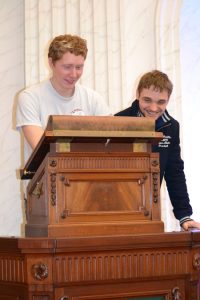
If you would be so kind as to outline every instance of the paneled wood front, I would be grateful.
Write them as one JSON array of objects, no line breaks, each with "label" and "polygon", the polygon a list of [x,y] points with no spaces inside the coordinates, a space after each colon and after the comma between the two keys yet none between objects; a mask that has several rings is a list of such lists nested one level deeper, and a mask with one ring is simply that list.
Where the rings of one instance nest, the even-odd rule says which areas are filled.
[{"label": "paneled wood front", "polygon": [[42,163],[28,186],[27,219],[26,232],[26,236],[46,236],[53,237],[97,235],[125,234],[155,232],[164,232],[164,227],[160,215],[160,202],[159,159],[157,154],[153,153],[90,153],[71,152],[69,153],[49,153]]}]

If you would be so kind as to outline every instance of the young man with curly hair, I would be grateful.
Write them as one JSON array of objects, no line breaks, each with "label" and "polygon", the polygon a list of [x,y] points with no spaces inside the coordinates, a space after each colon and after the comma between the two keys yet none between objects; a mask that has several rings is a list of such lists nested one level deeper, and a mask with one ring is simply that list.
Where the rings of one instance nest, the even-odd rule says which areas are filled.
[{"label": "young man with curly hair", "polygon": [[52,73],[50,78],[36,85],[22,91],[19,95],[17,109],[17,127],[22,129],[25,139],[25,160],[29,159],[28,158],[40,139],[46,126],[49,115],[95,115],[111,115],[110,110],[102,98],[97,92],[78,83],[78,81],[81,77],[84,69],[84,65],[88,50],[87,47],[87,41],[78,36],[66,34],[55,37],[52,41],[49,47],[48,56],[49,65],[51,69]]}]

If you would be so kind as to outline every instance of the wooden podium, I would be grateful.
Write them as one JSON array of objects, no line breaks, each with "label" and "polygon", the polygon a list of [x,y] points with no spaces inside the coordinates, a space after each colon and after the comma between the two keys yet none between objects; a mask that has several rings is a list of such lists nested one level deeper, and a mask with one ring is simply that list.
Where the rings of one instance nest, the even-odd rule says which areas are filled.
[{"label": "wooden podium", "polygon": [[48,123],[47,128],[42,139],[22,172],[22,178],[32,178],[27,188],[27,222],[25,230],[27,236],[45,236],[50,237],[83,236],[116,235],[123,234],[163,232],[163,225],[160,214],[160,201],[159,158],[157,154],[151,152],[151,144],[157,142],[162,138],[162,134],[155,132],[154,121],[146,118],[100,117],[51,116]]},{"label": "wooden podium", "polygon": [[45,238],[0,238],[0,300],[200,300],[199,278],[200,274],[200,232],[195,232],[164,233],[150,234],[89,237]]},{"label": "wooden podium", "polygon": [[26,237],[0,237],[0,300],[200,300],[200,231],[164,233],[163,226],[160,216],[160,205],[159,158],[157,154],[151,152],[151,144],[161,139],[163,135],[155,132],[153,121],[146,118],[53,116],[49,120],[47,128],[40,142],[21,173],[22,179],[31,179],[28,186]]}]

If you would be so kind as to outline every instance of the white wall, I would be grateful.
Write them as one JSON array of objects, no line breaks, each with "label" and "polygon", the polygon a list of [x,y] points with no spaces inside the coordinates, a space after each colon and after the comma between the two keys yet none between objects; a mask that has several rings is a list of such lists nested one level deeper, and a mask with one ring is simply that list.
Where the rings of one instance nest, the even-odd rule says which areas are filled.
[{"label": "white wall", "polygon": [[20,141],[19,134],[13,129],[13,110],[16,92],[20,90],[24,85],[24,44],[23,33],[24,29],[23,8],[23,1],[17,1],[7,0],[9,1],[0,0],[0,83],[0,164],[0,235],[20,235],[21,229],[22,215],[20,191],[20,182],[18,178],[17,171],[20,166]]}]

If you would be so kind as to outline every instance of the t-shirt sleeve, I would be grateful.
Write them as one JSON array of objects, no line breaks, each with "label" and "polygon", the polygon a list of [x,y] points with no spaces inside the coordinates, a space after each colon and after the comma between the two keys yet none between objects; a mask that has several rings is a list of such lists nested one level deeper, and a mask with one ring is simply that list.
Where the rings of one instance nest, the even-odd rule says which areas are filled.
[{"label": "t-shirt sleeve", "polygon": [[36,97],[28,91],[24,91],[19,94],[18,99],[16,113],[16,128],[18,129],[26,125],[34,125],[42,127],[42,125],[40,119],[40,109],[38,101]]}]

